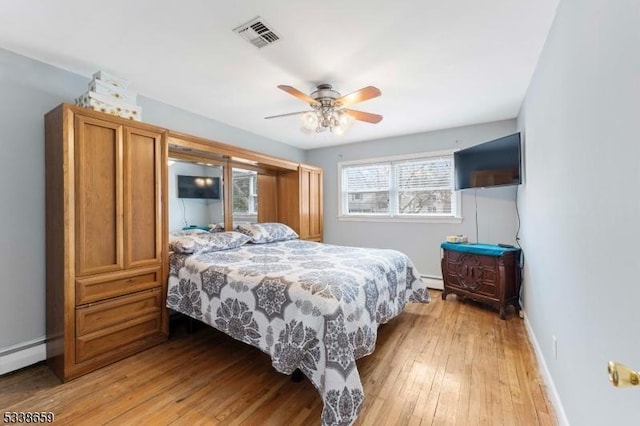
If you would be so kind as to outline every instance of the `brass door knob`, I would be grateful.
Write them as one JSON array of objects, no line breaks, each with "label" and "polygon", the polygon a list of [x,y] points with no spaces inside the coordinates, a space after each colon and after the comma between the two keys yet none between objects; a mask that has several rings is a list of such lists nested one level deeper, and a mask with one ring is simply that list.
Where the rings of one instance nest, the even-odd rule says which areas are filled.
[{"label": "brass door knob", "polygon": [[612,384],[617,387],[621,387],[638,386],[640,383],[640,373],[637,372],[622,364],[616,362],[610,361],[608,364],[608,369],[609,379]]}]

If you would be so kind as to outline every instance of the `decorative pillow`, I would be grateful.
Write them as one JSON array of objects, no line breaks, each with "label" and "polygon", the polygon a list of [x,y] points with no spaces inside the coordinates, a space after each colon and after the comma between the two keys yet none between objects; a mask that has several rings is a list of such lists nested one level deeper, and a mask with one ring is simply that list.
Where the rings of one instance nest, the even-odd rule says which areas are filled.
[{"label": "decorative pillow", "polygon": [[265,243],[289,240],[298,238],[299,237],[297,233],[287,225],[280,223],[259,223],[254,224],[241,224],[237,225],[236,230],[250,237],[252,243],[258,244]]},{"label": "decorative pillow", "polygon": [[216,223],[212,224],[209,224],[209,232],[224,232],[225,230],[224,223]]},{"label": "decorative pillow", "polygon": [[176,231],[172,231],[169,233],[170,237],[177,237],[191,235],[206,233],[209,233],[209,231],[204,230],[197,228],[193,228],[191,229],[187,229]]},{"label": "decorative pillow", "polygon": [[170,238],[169,245],[169,249],[175,252],[187,254],[199,254],[207,252],[218,251],[236,248],[250,241],[249,237],[238,232],[229,231],[231,232],[225,232],[197,234]]}]

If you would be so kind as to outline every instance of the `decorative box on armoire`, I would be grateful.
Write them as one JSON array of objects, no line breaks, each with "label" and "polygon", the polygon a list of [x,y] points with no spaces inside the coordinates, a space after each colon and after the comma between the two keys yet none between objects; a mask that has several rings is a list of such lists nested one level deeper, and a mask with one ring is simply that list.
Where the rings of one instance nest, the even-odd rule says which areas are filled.
[{"label": "decorative box on armoire", "polygon": [[74,106],[63,104],[45,115],[46,237],[46,301],[47,359],[52,370],[65,382],[166,340],[168,333],[168,320],[165,307],[167,224],[165,176],[167,159],[165,131],[153,126]]},{"label": "decorative box on armoire", "polygon": [[441,243],[443,253],[441,263],[444,285],[441,299],[446,300],[446,296],[451,293],[491,305],[499,309],[500,318],[505,319],[506,308],[509,304],[514,306],[517,314],[520,309],[519,298],[521,282],[521,274],[519,264],[521,250],[517,248],[486,244]]}]

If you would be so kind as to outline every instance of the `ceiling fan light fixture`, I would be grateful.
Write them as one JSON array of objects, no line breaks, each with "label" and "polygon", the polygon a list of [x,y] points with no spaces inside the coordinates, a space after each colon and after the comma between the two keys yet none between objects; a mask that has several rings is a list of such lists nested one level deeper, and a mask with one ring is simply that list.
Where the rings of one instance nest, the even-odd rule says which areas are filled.
[{"label": "ceiling fan light fixture", "polygon": [[319,123],[319,119],[317,113],[314,111],[308,111],[302,115],[302,123],[303,129],[305,129],[311,131],[315,131],[317,128]]},{"label": "ceiling fan light fixture", "polygon": [[349,114],[347,112],[330,107],[306,112],[302,116],[302,129],[304,133],[309,133],[313,132],[320,133],[328,130],[337,135],[343,135],[351,128],[355,120],[355,118]]},{"label": "ceiling fan light fixture", "polygon": [[338,136],[340,136],[346,133],[347,130],[339,126],[336,126],[331,128],[332,133]]},{"label": "ceiling fan light fixture", "polygon": [[348,131],[353,125],[355,121],[355,118],[351,115],[344,111],[340,110],[336,112],[338,122],[338,126],[344,129],[344,131]]},{"label": "ceiling fan light fixture", "polygon": [[341,135],[347,132],[352,126],[355,120],[376,124],[383,120],[381,115],[345,108],[350,105],[380,96],[380,90],[372,86],[368,86],[343,97],[328,84],[320,84],[315,91],[308,95],[290,86],[280,84],[278,88],[307,103],[313,109],[309,111],[302,111],[265,117],[265,119],[269,119],[302,114],[301,121],[303,132],[309,134],[313,132],[320,133],[328,130],[337,135]]},{"label": "ceiling fan light fixture", "polygon": [[347,113],[338,110],[333,112],[332,124],[331,128],[331,132],[339,136],[345,134],[349,130],[351,126],[351,122],[349,120],[349,116]]}]

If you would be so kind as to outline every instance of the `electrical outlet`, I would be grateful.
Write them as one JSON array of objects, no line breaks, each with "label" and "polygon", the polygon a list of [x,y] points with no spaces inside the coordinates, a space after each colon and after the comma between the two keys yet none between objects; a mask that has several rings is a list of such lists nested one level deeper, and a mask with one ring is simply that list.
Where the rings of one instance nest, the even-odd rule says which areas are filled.
[{"label": "electrical outlet", "polygon": [[552,335],[552,346],[554,358],[556,361],[558,358],[558,350],[557,339],[555,335]]}]

